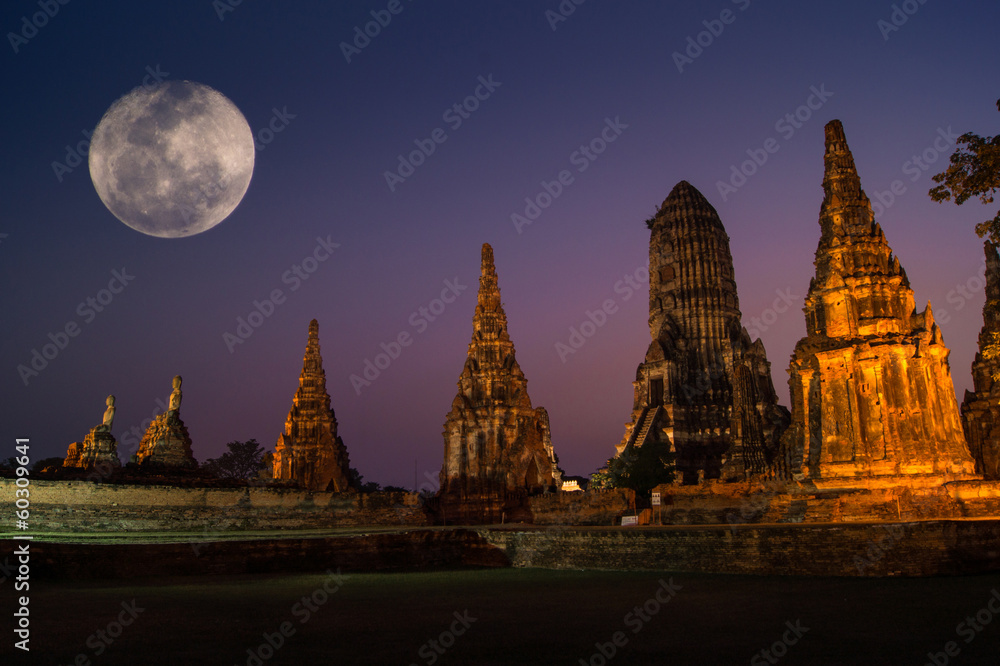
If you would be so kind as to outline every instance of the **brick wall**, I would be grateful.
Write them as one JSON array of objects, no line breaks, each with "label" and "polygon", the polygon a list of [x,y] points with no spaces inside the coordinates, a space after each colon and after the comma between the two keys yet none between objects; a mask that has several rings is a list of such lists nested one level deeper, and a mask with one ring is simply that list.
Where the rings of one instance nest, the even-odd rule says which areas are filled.
[{"label": "brick wall", "polygon": [[577,527],[478,529],[485,540],[501,549],[514,566],[561,569],[652,570],[737,574],[844,576],[923,576],[949,574],[972,574],[1000,570],[1000,520],[958,520],[887,524],[789,525],[761,525],[612,528],[581,528]]},{"label": "brick wall", "polygon": [[[233,530],[266,530],[320,528],[368,525],[421,526],[431,524],[424,512],[418,495],[411,493],[340,494],[276,488],[182,488],[166,486],[97,484],[85,481],[55,481],[33,480],[30,485],[31,530],[43,532],[101,531],[114,532],[150,531],[188,531],[209,533]],[[15,492],[13,480],[0,478],[0,513],[13,516]]]},{"label": "brick wall", "polygon": [[608,491],[558,493],[542,495],[529,498],[530,508],[534,525],[614,525],[618,517],[629,509],[631,491],[619,490]]},{"label": "brick wall", "polygon": [[[95,483],[86,481],[31,480],[32,530],[54,532],[190,531],[211,533],[222,531],[322,528],[360,526],[426,526],[433,523],[416,493],[341,494],[272,487],[210,488]],[[875,520],[903,521],[1000,516],[1000,482],[958,481],[938,486],[838,489],[801,488],[776,492],[769,487],[732,484],[664,488],[659,520],[666,525],[733,525],[767,523],[849,523]],[[530,498],[527,520],[537,525],[610,526],[630,510],[630,491],[546,494]],[[15,492],[13,479],[0,479],[0,513],[13,516]]]},{"label": "brick wall", "polygon": [[[966,575],[1000,571],[1000,520],[961,520],[887,524],[688,526],[625,528],[598,527],[406,528],[311,537],[293,533],[283,537],[225,538],[202,542],[186,540],[185,534],[155,539],[50,539],[32,541],[32,573],[41,577],[104,578],[309,571],[342,568],[344,572],[517,566],[530,568],[632,570],[767,575],[842,576],[903,576]],[[0,545],[0,558],[11,554],[13,541]]]},{"label": "brick wall", "polygon": [[[315,572],[340,569],[344,572],[410,571],[475,567],[501,567],[510,565],[503,552],[471,530],[459,529],[445,531],[403,528],[359,534],[309,537],[294,534],[284,537],[242,539],[236,538],[202,542],[184,540],[179,534],[170,540],[136,540],[111,543],[93,543],[78,539],[72,542],[41,540],[31,542],[31,577],[80,579],[157,578],[169,576]],[[13,557],[14,541],[0,543],[0,559]]]}]

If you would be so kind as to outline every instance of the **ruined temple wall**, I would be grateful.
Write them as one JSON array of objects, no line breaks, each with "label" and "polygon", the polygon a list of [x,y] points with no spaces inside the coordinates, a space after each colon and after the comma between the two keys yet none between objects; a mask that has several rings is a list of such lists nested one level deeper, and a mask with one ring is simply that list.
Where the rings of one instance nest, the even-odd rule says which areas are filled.
[{"label": "ruined temple wall", "polygon": [[[195,543],[138,543],[88,544],[35,541],[32,545],[32,576],[109,579],[196,575],[258,574],[267,572],[320,571],[335,567],[347,572],[400,571],[510,566],[535,568],[670,571],[676,576],[688,572],[762,575],[889,576],[973,575],[1000,571],[1000,520],[834,525],[743,525],[734,527],[630,528],[591,527],[551,528],[493,528],[442,530],[406,530],[388,533],[311,538],[295,537]],[[12,541],[0,546],[0,559],[14,559]]]},{"label": "ruined temple wall", "polygon": [[[924,477],[882,477],[870,479],[867,487],[846,488],[806,486],[798,487],[777,481],[732,484],[718,481],[692,486],[666,484],[656,489],[661,492],[662,506],[651,511],[650,522],[668,525],[691,525],[777,523],[854,523],[870,521],[900,521],[1000,517],[1000,482],[957,480],[941,485],[939,475],[928,475]],[[534,525],[619,525],[621,516],[635,514],[629,490],[550,494],[530,498]]]},{"label": "ruined temple wall", "polygon": [[[195,575],[228,575],[303,572],[323,572],[337,569],[346,572],[394,572],[510,566],[505,554],[468,529],[436,530],[417,528],[378,532],[314,536],[297,534],[260,536],[217,540],[209,536],[189,542],[178,540],[151,542],[123,539],[111,543],[47,540],[37,540],[31,543],[32,577],[48,578],[108,580],[113,579],[151,579]],[[13,540],[0,544],[0,561],[15,561]]]},{"label": "ruined temple wall", "polygon": [[[71,531],[92,532],[172,531],[205,534],[235,530],[282,530],[361,526],[425,526],[433,523],[423,509],[420,497],[416,493],[386,492],[366,494],[344,494],[264,487],[236,488],[184,488],[178,487],[99,484],[85,481],[54,481],[32,480],[33,529],[43,532]],[[629,508],[628,491],[604,491],[585,493],[552,493],[529,498],[530,514],[522,516],[540,524],[610,525]],[[14,479],[0,479],[0,511],[13,511]]]},{"label": "ruined temple wall", "polygon": [[1000,520],[974,521],[933,521],[884,524],[812,525],[741,525],[730,527],[653,528],[479,529],[478,534],[505,553],[513,566],[556,569],[638,570],[765,575],[847,576],[905,576],[964,575],[1000,571],[1000,553],[995,546],[1000,539]]},{"label": "ruined temple wall", "polygon": [[988,479],[1000,479],[1000,430],[997,426],[1000,421],[1000,398],[993,396],[991,392],[975,393],[967,392],[961,408],[961,417],[970,452],[976,462],[976,471]]},{"label": "ruined temple wall", "polygon": [[554,493],[536,496],[529,498],[531,514],[535,525],[612,525],[619,521],[618,517],[629,510],[631,491],[623,490]]},{"label": "ruined temple wall", "polygon": [[990,479],[1000,478],[1000,391],[1000,383],[993,381],[993,374],[1000,369],[1000,359],[987,358],[982,354],[1000,331],[1000,255],[995,244],[988,240],[984,242],[985,262],[986,300],[983,307],[983,324],[978,341],[978,350],[972,365],[973,391],[966,391],[961,408],[961,418],[964,432],[976,466],[976,472]]},{"label": "ruined temple wall", "polygon": [[922,356],[912,357],[916,350],[912,345],[881,345],[861,349],[849,348],[815,353],[812,360],[794,364],[791,385],[795,388],[796,379],[804,385],[801,391],[792,390],[793,410],[807,427],[799,432],[800,444],[805,455],[804,463],[811,474],[825,477],[876,474],[972,473],[967,449],[954,445],[964,441],[947,362],[947,350],[937,346],[925,349]]},{"label": "ruined temple wall", "polygon": [[[32,527],[41,532],[126,532],[147,531],[190,532],[200,539],[221,532],[240,530],[285,530],[367,526],[424,526],[432,523],[416,493],[341,494],[272,488],[190,488],[96,484],[84,481],[31,481]],[[928,477],[926,485],[896,486],[872,479],[868,488],[837,489],[825,488],[795,489],[779,484],[728,484],[717,482],[696,487],[675,485],[662,487],[664,504],[658,512],[664,524],[691,525],[770,523],[851,523],[875,520],[890,521],[1000,517],[1000,481],[955,481],[939,486],[940,477]],[[545,494],[528,498],[528,512],[511,518],[540,525],[605,526],[620,523],[620,516],[633,514],[629,490]],[[13,512],[14,480],[0,478],[0,511]]]},{"label": "ruined temple wall", "polygon": [[865,488],[814,487],[797,488],[777,482],[756,483],[752,485],[711,483],[699,487],[663,486],[663,505],[659,511],[661,523],[680,525],[775,523],[853,523],[871,521],[901,521],[1000,517],[1000,483],[974,480],[954,481],[941,485],[939,476],[929,475],[925,477],[873,477]]},{"label": "ruined temple wall", "polygon": [[[191,488],[98,484],[85,481],[55,481],[31,480],[32,528],[41,532],[60,531],[174,531],[215,532],[231,530],[269,530],[322,528],[370,525],[397,525],[420,526],[430,524],[416,493],[342,494],[262,487],[240,488]],[[0,511],[13,512],[14,479],[0,479]]]},{"label": "ruined temple wall", "polygon": [[[865,471],[880,473],[951,471],[972,472],[963,442],[964,438],[947,362],[947,350],[937,346],[924,349],[921,357],[913,345],[887,345],[866,349],[839,349],[815,354],[817,372],[811,376],[801,375],[815,391],[801,393],[796,398],[801,402],[808,393],[811,410],[819,409],[823,426],[813,423],[813,438],[824,445],[818,459],[823,475],[840,474],[831,464],[855,462],[842,473],[852,475]],[[886,470],[873,469],[881,459],[887,461]],[[805,413],[805,405],[795,403],[798,413]]]}]

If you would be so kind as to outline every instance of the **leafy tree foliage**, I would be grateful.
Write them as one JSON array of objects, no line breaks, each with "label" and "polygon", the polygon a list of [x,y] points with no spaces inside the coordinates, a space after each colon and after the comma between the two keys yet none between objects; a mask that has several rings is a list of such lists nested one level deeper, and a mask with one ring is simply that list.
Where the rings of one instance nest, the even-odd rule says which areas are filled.
[{"label": "leafy tree foliage", "polygon": [[373,481],[369,482],[363,482],[363,476],[356,468],[351,467],[349,470],[349,486],[356,489],[362,493],[371,493],[380,491],[381,487],[379,483]]},{"label": "leafy tree foliage", "polygon": [[64,461],[64,457],[52,457],[41,459],[35,462],[30,469],[31,474],[38,473],[50,467],[62,467]]},{"label": "leafy tree foliage", "polygon": [[263,467],[264,448],[254,438],[243,442],[237,441],[232,441],[227,444],[228,450],[219,457],[206,460],[201,467],[220,478],[243,480],[255,478]]},{"label": "leafy tree foliage", "polygon": [[[991,332],[989,341],[985,345],[982,350],[982,355],[985,360],[995,360],[1000,359],[1000,333]],[[991,374],[994,381],[1000,381],[1000,371]],[[1000,307],[1000,303],[993,301],[994,307]]]},{"label": "leafy tree foliage", "polygon": [[606,470],[592,475],[592,483],[607,488],[625,488],[633,490],[639,495],[648,498],[653,488],[658,485],[672,482],[674,478],[674,464],[675,454],[671,452],[669,443],[653,441],[649,441],[639,447],[629,444],[620,455],[608,460]]},{"label": "leafy tree foliage", "polygon": [[[941,184],[928,191],[934,201],[948,201],[953,197],[957,206],[976,196],[984,204],[993,204],[995,192],[1000,188],[1000,136],[982,137],[970,132],[960,136],[957,142],[960,146],[952,156],[947,170],[932,177],[933,181]],[[975,229],[979,237],[986,237],[994,243],[1000,244],[1000,210],[996,216],[978,224]],[[1000,359],[1000,335],[991,332],[991,338],[981,351],[986,360]],[[1000,307],[1000,303],[992,302],[987,304],[995,308]],[[993,376],[994,380],[1000,380],[1000,371]],[[997,107],[1000,112],[1000,100],[997,100]]]},{"label": "leafy tree foliage", "polygon": [[[934,176],[933,181],[940,184],[930,190],[929,194],[932,199],[939,202],[954,199],[956,205],[961,205],[971,198],[978,197],[983,204],[990,204],[994,202],[994,195],[1000,187],[1000,135],[985,138],[970,132],[962,135],[957,140],[958,148],[950,158],[949,166],[945,171]],[[976,231],[980,237],[987,237],[995,243],[1000,243],[1000,210],[992,219],[977,224]],[[1000,111],[1000,99],[996,104]]]},{"label": "leafy tree foliage", "polygon": [[613,488],[610,475],[606,465],[605,467],[595,472],[590,475],[590,489],[601,490]]},{"label": "leafy tree foliage", "polygon": [[648,229],[652,230],[655,223],[656,217],[659,211],[659,207],[654,205],[654,212],[650,217],[645,220],[645,223]]}]

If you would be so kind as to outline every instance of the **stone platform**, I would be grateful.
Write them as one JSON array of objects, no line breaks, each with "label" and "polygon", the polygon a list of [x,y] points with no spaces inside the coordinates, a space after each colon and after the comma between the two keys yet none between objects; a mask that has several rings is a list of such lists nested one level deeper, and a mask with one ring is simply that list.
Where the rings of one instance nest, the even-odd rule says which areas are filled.
[{"label": "stone platform", "polygon": [[918,520],[979,518],[1000,518],[1000,481],[986,481],[965,475],[954,475],[945,480],[939,475],[922,476],[819,479],[802,482],[707,483],[696,486],[665,485],[658,487],[664,504],[653,513],[657,523],[677,525],[767,523],[852,523],[875,521],[904,522]]}]

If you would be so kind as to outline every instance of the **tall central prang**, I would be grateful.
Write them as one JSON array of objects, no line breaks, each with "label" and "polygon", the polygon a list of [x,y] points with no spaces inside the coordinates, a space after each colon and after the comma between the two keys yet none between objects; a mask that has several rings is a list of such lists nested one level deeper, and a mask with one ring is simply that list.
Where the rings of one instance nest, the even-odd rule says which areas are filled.
[{"label": "tall central prang", "polygon": [[628,446],[640,447],[652,438],[671,443],[676,454],[676,466],[685,485],[713,479],[735,480],[767,471],[777,447],[777,439],[789,419],[787,411],[778,406],[762,341],[752,341],[742,324],[728,236],[714,207],[690,184],[683,180],[674,187],[650,224],[649,266],[650,278],[649,327],[652,340],[636,373],[632,417],[617,451],[620,455]]}]

